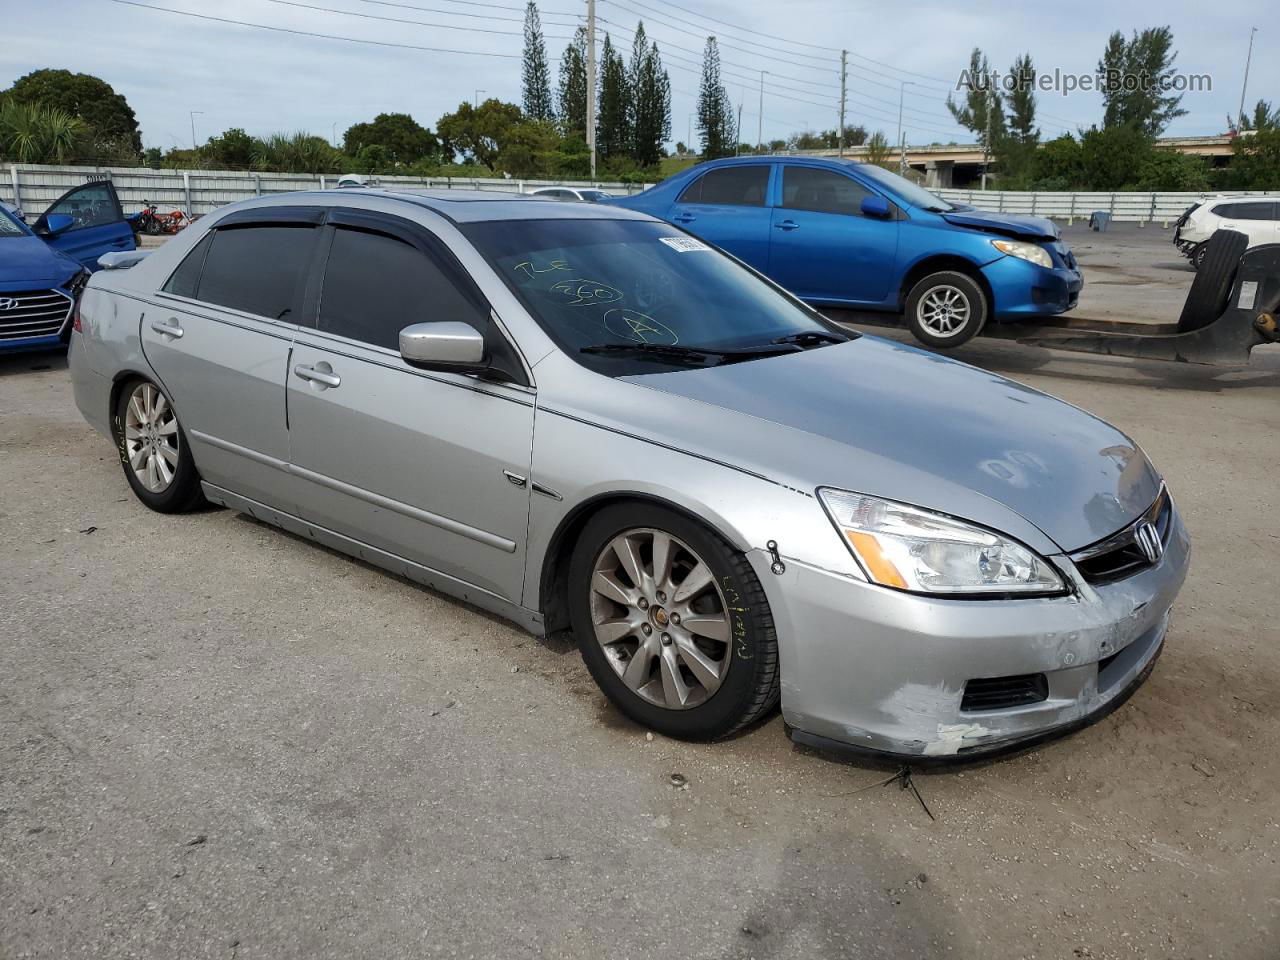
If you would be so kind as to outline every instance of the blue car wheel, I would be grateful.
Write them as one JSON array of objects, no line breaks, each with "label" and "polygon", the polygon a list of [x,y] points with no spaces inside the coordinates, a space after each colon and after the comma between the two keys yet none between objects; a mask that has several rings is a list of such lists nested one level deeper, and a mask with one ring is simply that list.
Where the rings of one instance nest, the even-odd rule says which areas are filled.
[{"label": "blue car wheel", "polygon": [[907,297],[905,312],[908,328],[920,342],[935,348],[953,348],[966,342],[978,334],[986,323],[990,308],[986,295],[981,286],[966,274],[954,271],[941,271],[927,276],[916,283]]}]

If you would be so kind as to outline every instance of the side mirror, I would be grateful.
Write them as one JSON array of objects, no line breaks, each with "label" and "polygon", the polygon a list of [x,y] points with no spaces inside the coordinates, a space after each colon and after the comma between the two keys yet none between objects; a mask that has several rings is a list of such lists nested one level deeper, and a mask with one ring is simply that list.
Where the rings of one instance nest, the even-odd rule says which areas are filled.
[{"label": "side mirror", "polygon": [[51,236],[55,236],[72,228],[76,223],[75,218],[64,214],[52,214],[42,218],[40,225],[43,229],[39,231]]},{"label": "side mirror", "polygon": [[882,196],[872,195],[864,198],[861,202],[861,212],[866,216],[881,219],[888,219],[892,213],[889,203]]},{"label": "side mirror", "polygon": [[480,372],[487,368],[484,338],[480,331],[467,323],[455,321],[440,321],[414,324],[402,329],[399,334],[400,354],[406,363],[428,369],[462,372]]}]

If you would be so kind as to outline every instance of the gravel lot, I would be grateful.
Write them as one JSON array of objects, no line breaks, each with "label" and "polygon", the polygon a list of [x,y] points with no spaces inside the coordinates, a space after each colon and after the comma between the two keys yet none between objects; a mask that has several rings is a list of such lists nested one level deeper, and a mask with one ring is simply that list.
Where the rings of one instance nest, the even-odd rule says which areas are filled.
[{"label": "gravel lot", "polygon": [[[872,786],[893,771],[843,763],[791,746],[777,715],[730,742],[704,747],[651,738],[609,709],[568,643],[541,640],[382,572],[224,510],[171,518],[149,512],[132,498],[110,446],[79,419],[60,355],[0,358],[0,522],[6,554],[0,579],[0,958],[698,957],[1275,958],[1280,930],[1280,721],[1277,469],[1280,350],[1258,350],[1247,372],[1063,355],[1000,341],[975,341],[959,357],[1049,391],[1117,423],[1139,441],[1166,474],[1195,540],[1194,564],[1163,656],[1150,680],[1120,712],[1073,736],[1000,761],[915,774],[934,821],[907,791]],[[1131,241],[1150,262],[1178,264],[1164,232]]]}]

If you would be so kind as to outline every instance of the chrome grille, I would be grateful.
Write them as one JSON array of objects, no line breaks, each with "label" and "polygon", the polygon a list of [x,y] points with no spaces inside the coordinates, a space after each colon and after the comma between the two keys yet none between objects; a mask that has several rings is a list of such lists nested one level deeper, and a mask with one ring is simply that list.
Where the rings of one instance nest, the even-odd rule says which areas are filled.
[{"label": "chrome grille", "polygon": [[1153,560],[1148,551],[1143,549],[1142,530],[1148,524],[1153,528],[1161,549],[1167,547],[1172,527],[1172,500],[1163,487],[1156,500],[1147,511],[1130,525],[1108,538],[1071,556],[1084,580],[1095,584],[1112,582],[1137,573],[1154,565],[1159,557]]},{"label": "chrome grille", "polygon": [[47,289],[43,290],[0,293],[0,341],[57,335],[62,331],[69,317],[73,302],[71,297],[57,290]]}]

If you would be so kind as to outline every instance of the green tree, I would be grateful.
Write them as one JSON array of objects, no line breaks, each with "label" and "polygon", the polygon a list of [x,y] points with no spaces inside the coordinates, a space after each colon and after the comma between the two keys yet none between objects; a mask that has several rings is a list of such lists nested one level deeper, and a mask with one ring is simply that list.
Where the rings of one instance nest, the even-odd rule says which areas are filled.
[{"label": "green tree", "polygon": [[1031,185],[1034,189],[1049,190],[1069,190],[1083,185],[1083,163],[1081,143],[1072,134],[1067,133],[1044,144],[1035,154],[1031,174]]},{"label": "green tree", "polygon": [[1259,99],[1251,116],[1242,114],[1234,125],[1228,117],[1228,126],[1237,132],[1263,130],[1280,127],[1280,108],[1273,108],[1270,102],[1264,99]]},{"label": "green tree", "polygon": [[621,55],[612,44],[610,37],[606,32],[601,49],[596,140],[597,154],[604,159],[614,158],[628,155],[632,139],[629,125],[630,115],[629,104],[631,97],[627,87],[626,69]]},{"label": "green tree", "polygon": [[1139,127],[1127,125],[1100,129],[1094,127],[1084,132],[1081,141],[1081,170],[1083,185],[1092,190],[1119,190],[1135,188],[1142,168],[1154,152],[1153,139]]},{"label": "green tree", "polygon": [[698,129],[701,139],[701,155],[705,161],[733,154],[737,143],[737,133],[733,117],[732,105],[721,79],[720,57],[716,37],[709,36],[705,44],[703,65],[697,112]]},{"label": "green tree", "polygon": [[1233,158],[1230,167],[1223,171],[1222,186],[1227,189],[1260,189],[1273,190],[1280,181],[1280,126],[1271,124],[1236,137],[1233,144]]},{"label": "green tree", "polygon": [[586,37],[585,27],[580,26],[576,29],[573,39],[566,47],[561,59],[558,94],[558,114],[561,131],[566,138],[579,138],[585,143],[586,137],[587,94]]},{"label": "green tree", "polygon": [[251,165],[262,171],[323,174],[339,173],[345,161],[341,152],[332,147],[325,138],[301,130],[291,134],[275,133],[258,141]]},{"label": "green tree", "polygon": [[476,107],[464,100],[454,112],[442,116],[437,125],[437,132],[449,149],[460,151],[475,162],[493,171],[498,170],[498,158],[503,148],[512,137],[514,127],[525,120],[519,106],[491,98]]},{"label": "green tree", "polygon": [[890,146],[885,135],[882,131],[877,131],[866,141],[866,162],[888,168],[889,164]]},{"label": "green tree", "polygon": [[1010,82],[1001,94],[1006,114],[1005,130],[992,146],[1001,175],[1003,186],[1025,188],[1031,179],[1040,139],[1040,131],[1035,119],[1037,105],[1035,95],[1036,72],[1030,54],[1025,54],[1015,60],[1009,72]]},{"label": "green tree", "polygon": [[123,95],[117,94],[109,84],[95,76],[58,69],[39,69],[19,78],[0,98],[28,104],[37,103],[62,111],[83,123],[89,148],[107,152],[122,151],[136,155],[142,152],[141,138],[135,115]]},{"label": "green tree", "polygon": [[385,164],[392,167],[399,165],[409,165],[422,160],[439,161],[442,151],[441,144],[435,134],[415,121],[408,113],[381,113],[371,122],[355,124],[345,132],[343,143],[345,152],[350,156],[357,156],[368,146],[380,146],[385,152]]},{"label": "green tree", "polygon": [[514,125],[505,138],[498,156],[497,165],[499,170],[514,177],[549,177],[556,174],[559,160],[560,137],[553,123],[546,120],[527,119]]},{"label": "green tree", "polygon": [[1163,191],[1202,192],[1210,190],[1208,158],[1183,154],[1171,149],[1154,148],[1138,167],[1136,186],[1139,190],[1158,192]]},{"label": "green tree", "polygon": [[1119,30],[1110,36],[1097,68],[1103,79],[1102,92],[1104,108],[1103,128],[1131,127],[1151,138],[1159,136],[1171,121],[1188,113],[1180,105],[1183,94],[1170,92],[1171,82],[1176,72],[1174,65],[1177,54],[1172,48],[1173,41],[1170,27],[1164,26],[1134,32],[1128,41]]},{"label": "green tree", "polygon": [[254,156],[260,151],[260,142],[241,128],[231,128],[219,136],[210,138],[199,151],[204,164],[215,169],[248,169],[253,163]]},{"label": "green tree", "polygon": [[529,0],[526,7],[524,26],[523,73],[522,79],[523,99],[523,109],[526,116],[534,120],[550,121],[554,119],[554,111],[546,50],[538,10],[534,0]]},{"label": "green tree", "polygon": [[641,168],[656,165],[664,155],[664,145],[671,135],[671,94],[669,76],[663,68],[657,44],[647,45],[642,21],[634,34],[631,58],[627,73],[628,87],[631,93],[629,125],[632,141],[630,147],[632,156]]},{"label": "green tree", "polygon": [[1005,123],[1001,97],[992,84],[992,73],[987,59],[980,49],[975,47],[971,53],[969,66],[962,74],[960,82],[967,91],[962,102],[958,102],[949,94],[945,105],[958,124],[973,132],[982,146],[989,152],[993,152],[994,144],[1004,135]]},{"label": "green tree", "polygon": [[0,102],[0,157],[25,163],[63,164],[75,158],[86,134],[86,126],[82,120],[61,108],[38,102],[31,103],[7,100]]}]

